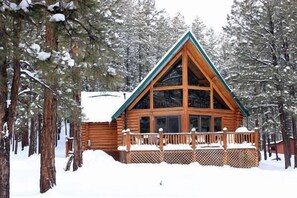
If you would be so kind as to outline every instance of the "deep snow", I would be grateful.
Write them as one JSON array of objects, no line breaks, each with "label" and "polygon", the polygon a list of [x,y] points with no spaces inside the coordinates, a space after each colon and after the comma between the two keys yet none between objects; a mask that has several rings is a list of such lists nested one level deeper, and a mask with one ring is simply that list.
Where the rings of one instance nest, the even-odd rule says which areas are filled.
[{"label": "deep snow", "polygon": [[106,198],[123,197],[131,198],[136,197],[206,197],[234,198],[257,197],[262,195],[271,198],[276,198],[288,196],[292,197],[297,181],[297,171],[293,169],[284,170],[284,161],[273,161],[274,155],[269,160],[260,162],[260,166],[256,168],[244,169],[234,168],[227,166],[222,167],[206,166],[202,166],[197,163],[193,163],[189,165],[172,165],[164,163],[158,164],[123,164],[114,160],[102,151],[84,151],[83,158],[84,163],[82,168],[75,172],[70,171],[66,172],[64,170],[67,160],[64,156],[64,140],[59,142],[56,152],[57,185],[45,194],[39,194],[39,171],[40,158],[38,154],[27,158],[28,149],[20,151],[18,155],[11,154],[11,197],[25,198],[46,197],[62,198],[69,197],[73,198],[80,197],[102,197]]}]

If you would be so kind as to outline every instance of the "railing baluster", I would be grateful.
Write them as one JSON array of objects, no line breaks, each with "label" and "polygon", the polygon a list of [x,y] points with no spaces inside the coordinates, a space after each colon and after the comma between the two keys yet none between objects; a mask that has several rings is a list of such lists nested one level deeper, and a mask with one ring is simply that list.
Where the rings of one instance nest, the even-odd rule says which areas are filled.
[{"label": "railing baluster", "polygon": [[247,144],[252,145],[258,148],[258,141],[257,130],[254,132],[227,132],[227,129],[224,129],[223,132],[201,132],[191,131],[191,133],[183,133],[185,132],[177,133],[163,133],[163,131],[158,133],[131,133],[128,128],[127,131],[123,130],[122,137],[123,146],[126,146],[126,149],[129,153],[132,145],[151,145],[156,146],[160,148],[160,150],[164,150],[164,146],[171,144],[175,145],[184,144],[188,144],[192,149],[196,149],[197,146],[221,146],[225,149],[227,149],[228,145],[233,144],[231,145],[238,144]]}]

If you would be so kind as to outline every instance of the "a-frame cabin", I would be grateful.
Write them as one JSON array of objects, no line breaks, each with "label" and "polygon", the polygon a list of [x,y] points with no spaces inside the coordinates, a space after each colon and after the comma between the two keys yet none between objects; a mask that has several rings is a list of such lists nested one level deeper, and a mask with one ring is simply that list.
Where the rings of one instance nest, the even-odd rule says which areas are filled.
[{"label": "a-frame cabin", "polygon": [[116,151],[120,146],[125,145],[122,132],[129,128],[130,133],[148,134],[158,134],[161,127],[164,134],[177,134],[194,132],[220,132],[224,129],[233,132],[242,125],[243,116],[248,116],[249,114],[242,104],[235,98],[230,89],[213,64],[192,33],[189,31],[183,35],[163,57],[112,116],[110,123],[84,123],[82,128],[83,134],[83,149],[102,149],[106,151]]}]

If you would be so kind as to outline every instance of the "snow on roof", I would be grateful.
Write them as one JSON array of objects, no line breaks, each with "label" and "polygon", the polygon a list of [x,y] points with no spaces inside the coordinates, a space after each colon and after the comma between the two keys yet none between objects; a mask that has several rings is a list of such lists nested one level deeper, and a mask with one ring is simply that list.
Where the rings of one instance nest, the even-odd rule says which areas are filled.
[{"label": "snow on roof", "polygon": [[110,122],[112,121],[111,117],[119,107],[123,104],[125,100],[124,97],[124,93],[126,94],[126,98],[130,96],[130,93],[126,92],[83,92],[81,93],[81,97],[82,115],[83,113],[82,121],[85,122]]}]

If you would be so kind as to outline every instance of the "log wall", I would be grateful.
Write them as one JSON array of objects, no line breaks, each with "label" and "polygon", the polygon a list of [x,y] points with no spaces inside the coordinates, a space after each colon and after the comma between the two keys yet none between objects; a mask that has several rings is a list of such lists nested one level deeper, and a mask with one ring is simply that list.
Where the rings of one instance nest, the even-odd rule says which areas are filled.
[{"label": "log wall", "polygon": [[116,151],[117,149],[117,137],[118,139],[117,132],[117,123],[115,122],[107,123],[109,122],[105,122],[103,123],[83,123],[82,126],[82,146],[83,150],[92,149],[98,149],[106,151]]},{"label": "log wall", "polygon": [[[133,109],[128,111],[127,114],[127,128],[129,128],[131,132],[138,133],[140,129],[139,122],[141,117],[150,117],[151,127],[151,132],[155,132],[154,129],[154,118],[155,116],[170,115],[179,115],[181,119],[181,128],[183,128],[182,125],[184,125],[185,120],[184,117],[188,116],[188,115],[184,115],[183,109],[181,108],[173,108],[171,109],[158,109],[157,111],[139,110]],[[239,127],[242,125],[243,116],[240,112],[236,112],[229,110],[208,109],[202,110],[204,109],[189,109],[189,115],[204,115],[208,115],[214,117],[221,117],[222,119],[222,128],[226,127],[229,131],[234,131]],[[124,125],[122,124],[123,125],[118,125],[118,134],[119,136],[124,128]],[[124,116],[123,116],[119,119],[118,123],[124,123]],[[184,132],[190,132],[190,128],[189,130],[181,130]],[[118,140],[119,146],[121,141],[119,141]]]}]

